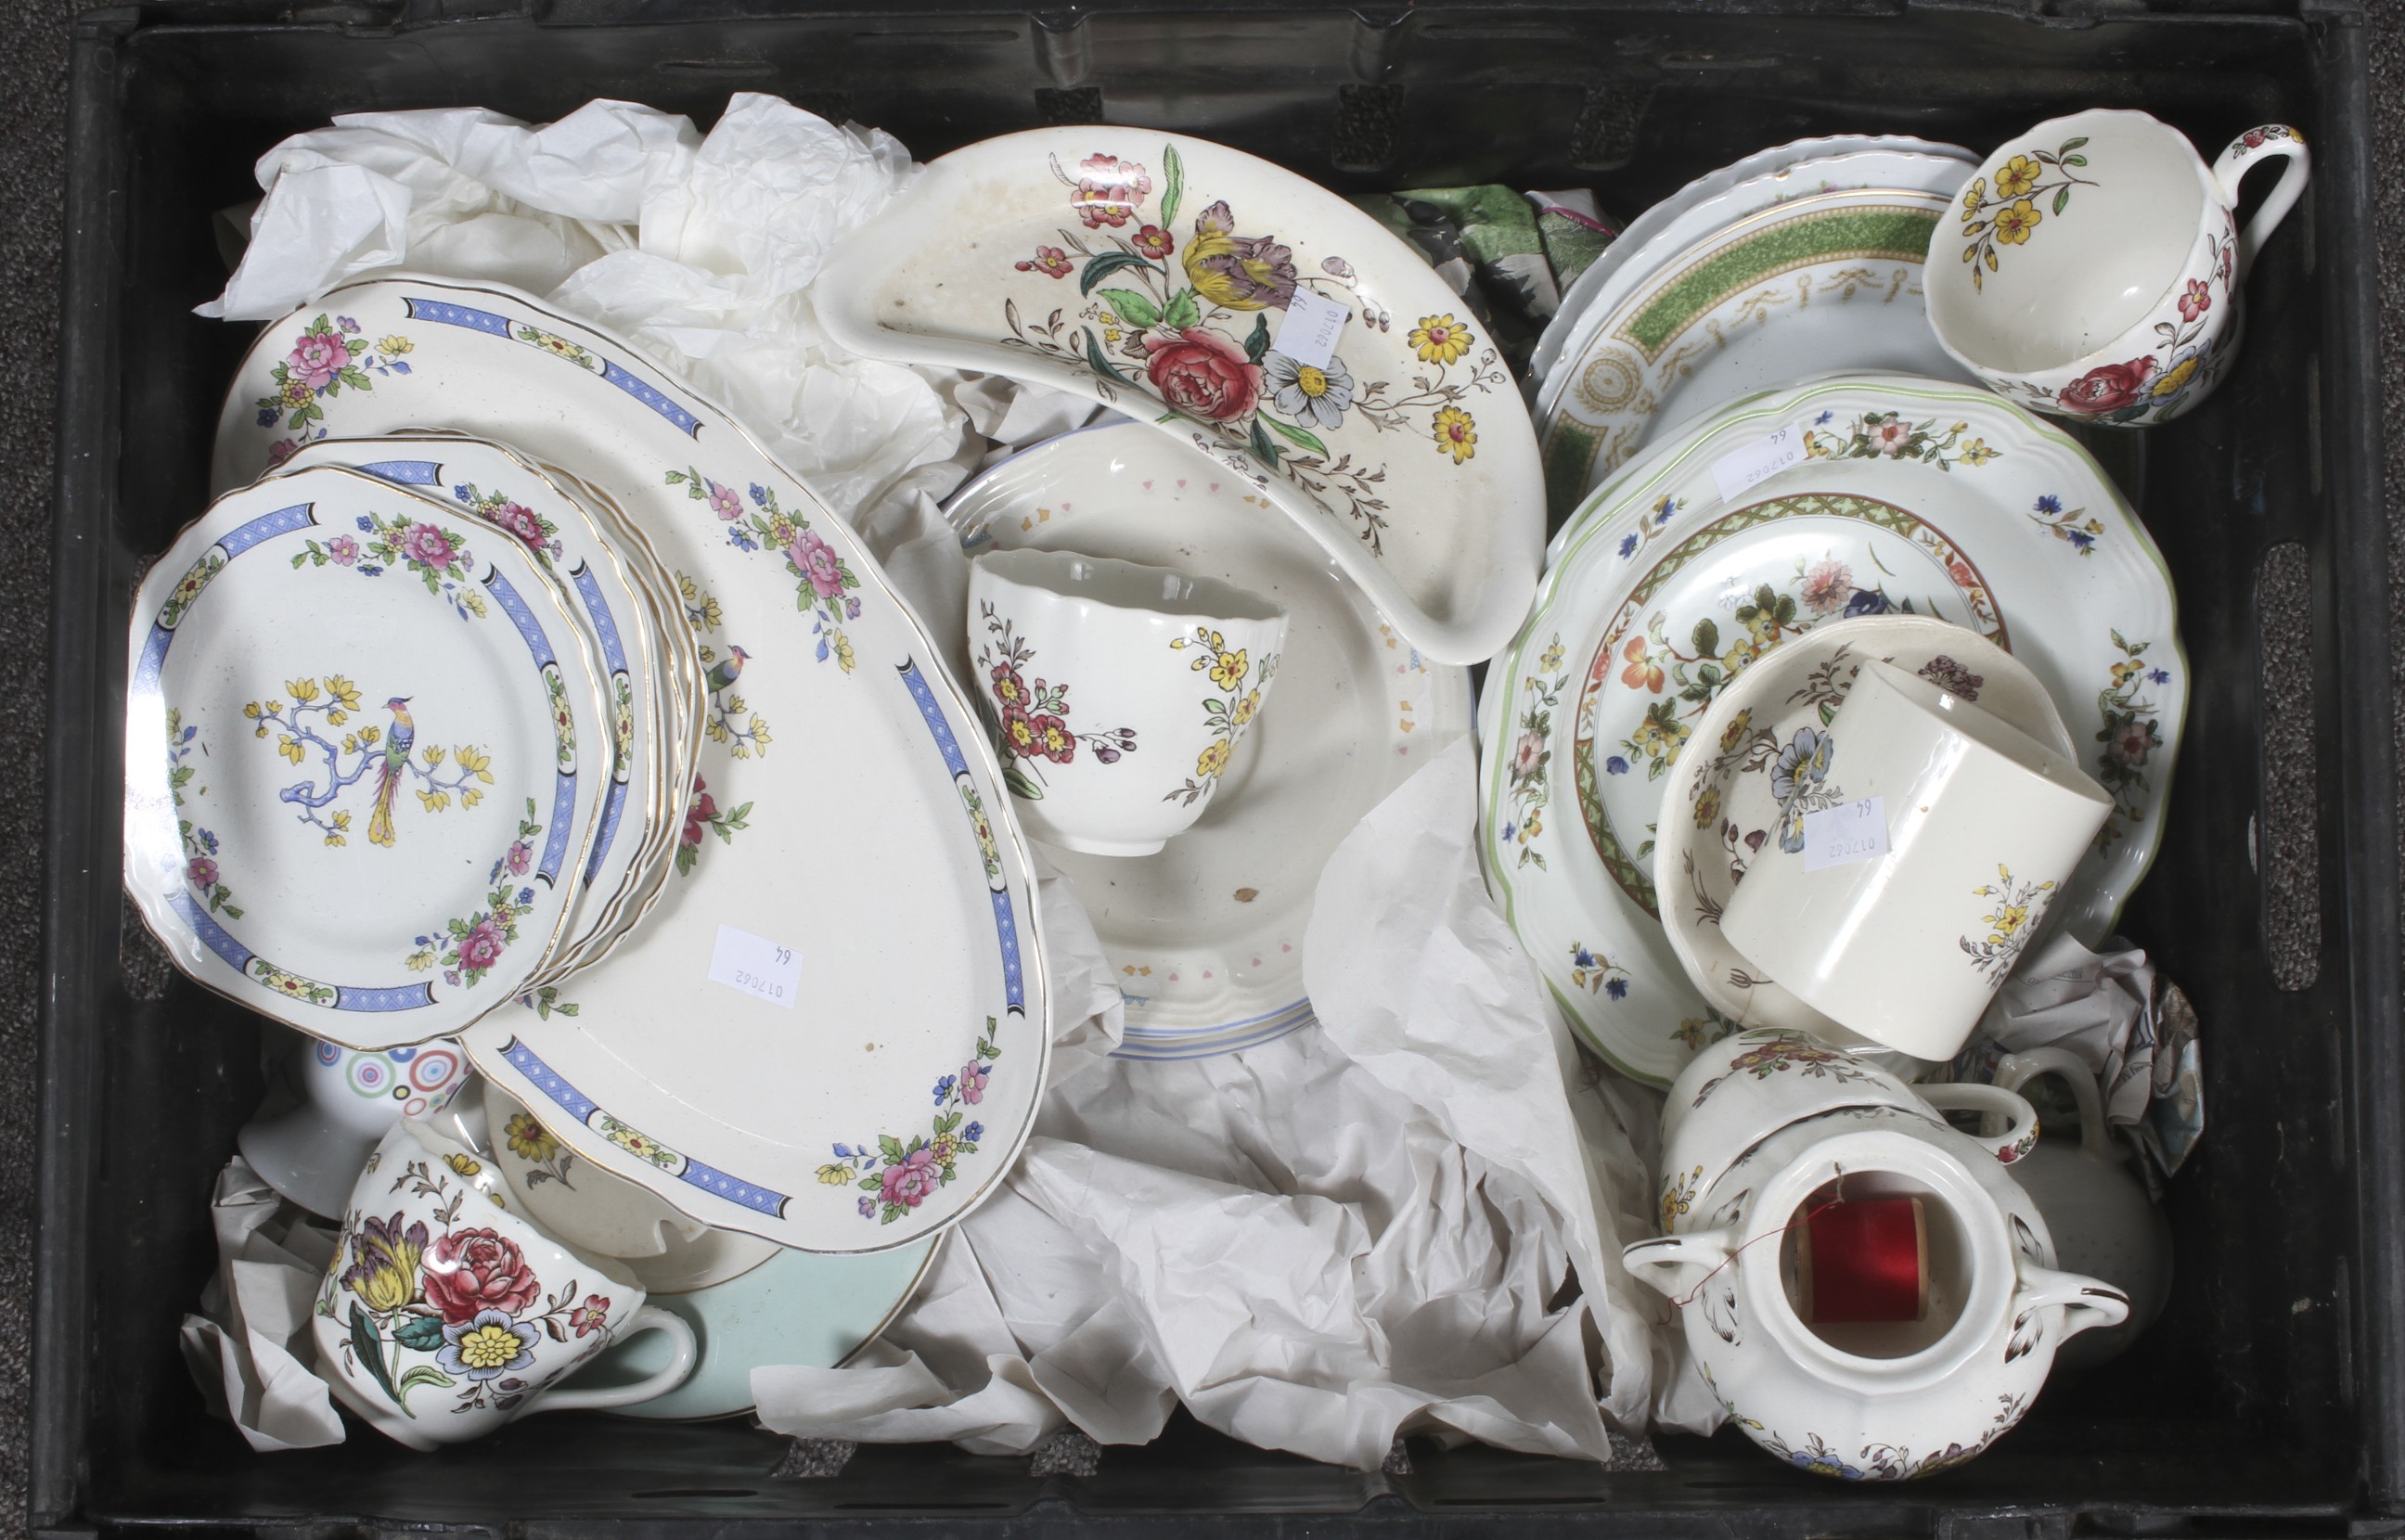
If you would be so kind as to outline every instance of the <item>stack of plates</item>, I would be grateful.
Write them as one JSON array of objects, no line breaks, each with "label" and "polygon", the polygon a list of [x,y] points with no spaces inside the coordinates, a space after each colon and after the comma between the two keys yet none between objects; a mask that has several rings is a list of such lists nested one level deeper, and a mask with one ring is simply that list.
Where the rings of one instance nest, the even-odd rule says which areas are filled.
[{"label": "stack of plates", "polygon": [[1962,147],[1901,137],[1847,136],[1794,142],[1703,176],[1645,213],[1572,287],[1535,354],[1538,418],[1551,509],[1557,520],[1658,433],[1743,395],[1827,371],[1887,371],[1968,381],[1928,328],[1920,273],[1931,232],[1978,160]]},{"label": "stack of plates", "polygon": [[958,1220],[996,1186],[1030,1127],[1050,1046],[1030,870],[992,753],[930,637],[844,525],[724,415],[624,343],[500,287],[398,277],[347,286],[260,334],[229,392],[216,448],[218,498],[145,582],[131,639],[125,858],[127,887],[179,965],[212,988],[322,1039],[369,1050],[458,1036],[478,1066],[584,1162],[640,1184],[704,1224],[830,1254],[914,1247]]}]

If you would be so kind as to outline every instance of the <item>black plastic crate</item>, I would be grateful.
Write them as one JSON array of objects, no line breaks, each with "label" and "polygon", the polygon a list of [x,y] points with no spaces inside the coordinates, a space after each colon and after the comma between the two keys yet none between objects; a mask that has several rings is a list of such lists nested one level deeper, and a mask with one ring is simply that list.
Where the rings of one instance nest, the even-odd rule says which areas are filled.
[{"label": "black plastic crate", "polygon": [[[1337,7],[1093,6],[1038,12],[967,0],[832,8],[800,0],[194,0],[88,13],[74,38],[52,668],[33,1523],[61,1533],[150,1525],[331,1533],[433,1526],[690,1533],[766,1528],[956,1533],[1238,1532],[1276,1520],[1280,1533],[2044,1535],[2397,1533],[2405,1510],[2405,1241],[2397,938],[2398,849],[2379,450],[2366,33],[2356,6],[2333,0],[1636,0],[1584,6],[1451,0]],[[1737,1436],[1662,1440],[1667,1470],[1645,1473],[1414,1444],[1409,1474],[1362,1475],[1247,1449],[1179,1419],[1154,1447],[1108,1450],[1086,1477],[937,1447],[865,1448],[833,1479],[775,1479],[786,1442],[738,1421],[679,1427],[563,1414],[427,1458],[362,1433],[338,1449],[260,1457],[204,1412],[176,1351],[174,1329],[215,1264],[204,1200],[261,1087],[253,1019],[196,987],[129,970],[118,879],[122,640],[136,572],[201,506],[215,411],[249,329],[190,316],[225,275],[209,216],[251,193],[250,164],[274,140],[345,110],[480,104],[539,121],[606,94],[712,118],[733,90],[762,90],[893,130],[921,157],[1041,122],[1130,122],[1224,139],[1345,191],[1470,181],[1592,187],[1624,215],[1739,154],[1801,135],[1882,130],[1988,146],[2037,119],[2093,104],[2146,107],[2211,148],[2257,121],[2295,122],[2315,146],[2313,189],[2249,278],[2247,340],[2230,382],[2175,426],[2089,439],[2146,518],[2176,577],[2195,687],[2164,854],[2125,923],[2195,999],[2204,1024],[2210,1135],[2171,1192],[2179,1276],[2168,1312],[2128,1357],[2081,1379],[2060,1377],[2024,1424],[1975,1464],[1920,1484],[1848,1487],[1783,1471]]]}]

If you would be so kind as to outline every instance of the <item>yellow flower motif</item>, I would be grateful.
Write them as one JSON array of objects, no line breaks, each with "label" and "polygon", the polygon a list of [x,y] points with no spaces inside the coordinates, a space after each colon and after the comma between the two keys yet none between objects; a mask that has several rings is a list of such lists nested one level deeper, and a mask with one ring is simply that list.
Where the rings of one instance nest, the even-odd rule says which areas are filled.
[{"label": "yellow flower motif", "polygon": [[493,784],[494,778],[489,771],[490,756],[469,746],[456,746],[453,751],[459,767],[487,784]]},{"label": "yellow flower motif", "polygon": [[1990,446],[1986,445],[1983,439],[1974,439],[1962,446],[1959,455],[1964,464],[1975,468],[1983,465],[1995,457],[1997,452]]},{"label": "yellow flower motif", "polygon": [[423,757],[429,769],[444,763],[446,756],[445,751],[438,746],[429,745],[423,752]]},{"label": "yellow flower motif", "polygon": [[521,1111],[512,1114],[505,1125],[504,1136],[510,1149],[523,1159],[538,1164],[546,1163],[557,1153],[559,1146],[555,1137],[530,1113]]},{"label": "yellow flower motif", "polygon": [[850,1169],[842,1165],[830,1163],[818,1168],[815,1174],[820,1183],[831,1186],[843,1186],[849,1184],[853,1178]]},{"label": "yellow flower motif", "polygon": [[354,682],[340,675],[328,676],[326,686],[328,693],[345,709],[357,710],[360,704],[359,688]]},{"label": "yellow flower motif", "polygon": [[2156,380],[2149,388],[2149,394],[2159,399],[2173,395],[2185,386],[2196,372],[2201,360],[2201,355],[2191,357]]},{"label": "yellow flower motif", "polygon": [[2027,156],[2018,155],[1996,172],[1996,189],[1999,199],[2020,199],[2032,189],[2043,175],[2043,164]]},{"label": "yellow flower motif", "polygon": [[451,1153],[443,1156],[446,1165],[457,1173],[466,1178],[472,1178],[480,1174],[483,1169],[480,1163],[464,1154]]},{"label": "yellow flower motif", "polygon": [[329,833],[324,836],[323,844],[328,847],[345,847],[347,842],[345,836],[339,833]]},{"label": "yellow flower motif", "polygon": [[1247,650],[1239,649],[1231,651],[1220,651],[1210,659],[1198,661],[1210,663],[1210,680],[1223,689],[1233,690],[1241,683],[1249,667]]},{"label": "yellow flower motif", "polygon": [[258,701],[245,704],[242,714],[247,719],[256,720],[261,715],[261,706]]},{"label": "yellow flower motif", "polygon": [[1540,670],[1545,672],[1552,672],[1559,666],[1565,655],[1565,650],[1561,642],[1557,639],[1540,655],[1539,663]]},{"label": "yellow flower motif", "polygon": [[2024,244],[2031,230],[2043,221],[2043,216],[2030,200],[2024,199],[1999,211],[1995,217],[1993,231],[1996,241],[2005,244]]},{"label": "yellow flower motif", "polygon": [[1720,752],[1724,753],[1732,751],[1751,729],[1751,707],[1740,710],[1731,721],[1720,741]]},{"label": "yellow flower motif", "polygon": [[405,336],[397,333],[379,338],[375,345],[376,351],[384,357],[397,357],[406,355],[414,351],[414,343]]},{"label": "yellow flower motif", "polygon": [[348,713],[341,708],[331,708],[327,715],[327,720],[330,725],[339,726],[346,722],[348,719]]},{"label": "yellow flower motif", "polygon": [[305,705],[315,700],[319,693],[318,683],[313,679],[286,681],[288,693],[292,696],[296,704]]},{"label": "yellow flower motif", "polygon": [[1423,316],[1419,325],[1409,335],[1408,340],[1421,360],[1444,366],[1456,362],[1468,351],[1474,339],[1468,328],[1457,322],[1452,315]]},{"label": "yellow flower motif", "polygon": [[429,813],[436,813],[447,808],[450,803],[449,793],[442,791],[419,791],[415,794]]},{"label": "yellow flower motif", "polygon": [[382,729],[372,725],[361,728],[358,735],[360,746],[373,746],[382,738]]},{"label": "yellow flower motif", "polygon": [[[303,747],[298,740],[289,735],[282,735],[279,739],[278,751],[293,764],[299,765],[303,760]],[[264,736],[263,727],[259,735]]]},{"label": "yellow flower motif", "polygon": [[835,637],[836,653],[842,671],[848,673],[854,671],[856,661],[855,650],[848,637],[838,632]]},{"label": "yellow flower motif", "polygon": [[1205,748],[1198,757],[1196,774],[1206,778],[1218,777],[1227,765],[1231,752],[1231,743],[1226,739],[1219,739]]},{"label": "yellow flower motif", "polygon": [[1722,791],[1718,784],[1707,788],[1694,807],[1694,823],[1699,829],[1711,827],[1718,819],[1722,805]]},{"label": "yellow flower motif", "polygon": [[1649,759],[1667,759],[1676,754],[1685,742],[1691,729],[1683,722],[1665,723],[1658,719],[1648,716],[1631,735],[1632,745]]},{"label": "yellow flower motif", "polygon": [[1964,189],[1962,219],[1967,222],[1975,218],[1978,210],[1985,201],[1986,183],[1984,177],[1976,177]]},{"label": "yellow flower motif", "polygon": [[1325,395],[1329,387],[1329,378],[1323,371],[1311,365],[1298,366],[1295,385],[1307,397],[1315,399]]},{"label": "yellow flower motif", "polygon": [[1231,714],[1232,721],[1239,727],[1248,723],[1257,711],[1259,700],[1259,692],[1256,690],[1249,693],[1236,704]]},{"label": "yellow flower motif", "polygon": [[1449,453],[1456,465],[1474,456],[1476,441],[1475,423],[1471,414],[1457,408],[1446,407],[1438,412],[1434,419],[1433,433],[1442,452]]},{"label": "yellow flower motif", "polygon": [[406,959],[406,965],[412,972],[422,972],[429,970],[436,959],[436,953],[429,947],[412,954]]},{"label": "yellow flower motif", "polygon": [[502,1369],[526,1350],[515,1332],[498,1324],[486,1324],[462,1334],[457,1346],[457,1356],[471,1369]]}]

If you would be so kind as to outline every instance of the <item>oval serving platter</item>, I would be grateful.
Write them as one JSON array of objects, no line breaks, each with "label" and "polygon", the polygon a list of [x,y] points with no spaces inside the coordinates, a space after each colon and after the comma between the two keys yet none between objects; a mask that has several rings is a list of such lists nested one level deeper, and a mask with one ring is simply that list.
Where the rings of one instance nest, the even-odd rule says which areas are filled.
[{"label": "oval serving platter", "polygon": [[815,290],[821,320],[840,343],[866,356],[1000,373],[1078,393],[1146,420],[1213,457],[1289,514],[1426,656],[1451,664],[1482,662],[1508,640],[1523,617],[1539,571],[1544,497],[1534,430],[1511,371],[1448,287],[1410,246],[1330,191],[1265,161],[1203,140],[1128,128],[1080,127],[1032,131],[984,141],[935,161],[876,218],[843,239]]},{"label": "oval serving platter", "polygon": [[938,663],[938,649],[849,529],[716,407],[663,373],[631,345],[501,287],[392,277],[346,287],[263,332],[242,366],[221,417],[214,471],[220,485],[246,480],[331,428],[358,436],[413,426],[477,431],[599,486],[648,536],[673,574],[710,675],[701,768],[683,808],[674,875],[644,925],[590,968],[469,1034],[473,1059],[589,1162],[640,1183],[702,1222],[825,1253],[904,1246],[955,1223],[999,1183],[1031,1126],[1050,1048],[1030,861],[976,717]]}]

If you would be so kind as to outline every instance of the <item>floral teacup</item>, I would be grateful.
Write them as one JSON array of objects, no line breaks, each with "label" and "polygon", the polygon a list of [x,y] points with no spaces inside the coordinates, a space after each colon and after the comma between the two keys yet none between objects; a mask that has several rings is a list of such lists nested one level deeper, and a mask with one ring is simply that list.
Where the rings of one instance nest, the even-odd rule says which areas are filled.
[{"label": "floral teacup", "polygon": [[428,1115],[444,1107],[469,1076],[466,1055],[448,1039],[388,1051],[353,1050],[327,1042],[303,1039],[298,1043],[290,1078],[304,1099],[288,1112],[247,1124],[236,1140],[244,1158],[281,1196],[316,1214],[338,1218],[364,1164],[378,1139],[402,1118]]},{"label": "floral teacup", "polygon": [[[488,1164],[419,1123],[405,1120],[384,1137],[356,1186],[335,1256],[312,1314],[319,1373],[345,1405],[387,1435],[419,1450],[472,1439],[530,1411],[626,1407],[669,1393],[692,1372],[697,1351],[690,1325],[670,1312],[645,1306],[645,1290],[620,1269],[570,1252],[510,1209],[500,1179]],[[557,1391],[556,1383],[612,1344],[649,1330],[667,1334],[673,1349],[669,1365],[638,1384],[596,1391]]]},{"label": "floral teacup", "polygon": [[1038,838],[1094,855],[1147,855],[1195,822],[1226,779],[1236,747],[1255,721],[1274,678],[1287,622],[1282,607],[1216,580],[1067,552],[1018,550],[985,555],[971,565],[968,624],[982,699],[997,724],[1006,777],[1023,824]]},{"label": "floral teacup", "polygon": [[[2225,373],[2238,341],[2238,287],[2258,249],[2304,189],[2311,160],[2299,131],[2277,123],[2251,129],[2231,143],[2209,169],[2181,133],[2142,112],[2097,109],[2041,123],[1994,153],[1963,189],[1955,229],[1942,223],[1931,238],[1927,312],[1939,342],[1952,357],[2018,404],[2074,420],[2133,427],[2169,420],[2201,401]],[[2234,219],[2240,183],[2247,170],[2275,158],[2288,165],[2241,236]]]}]

